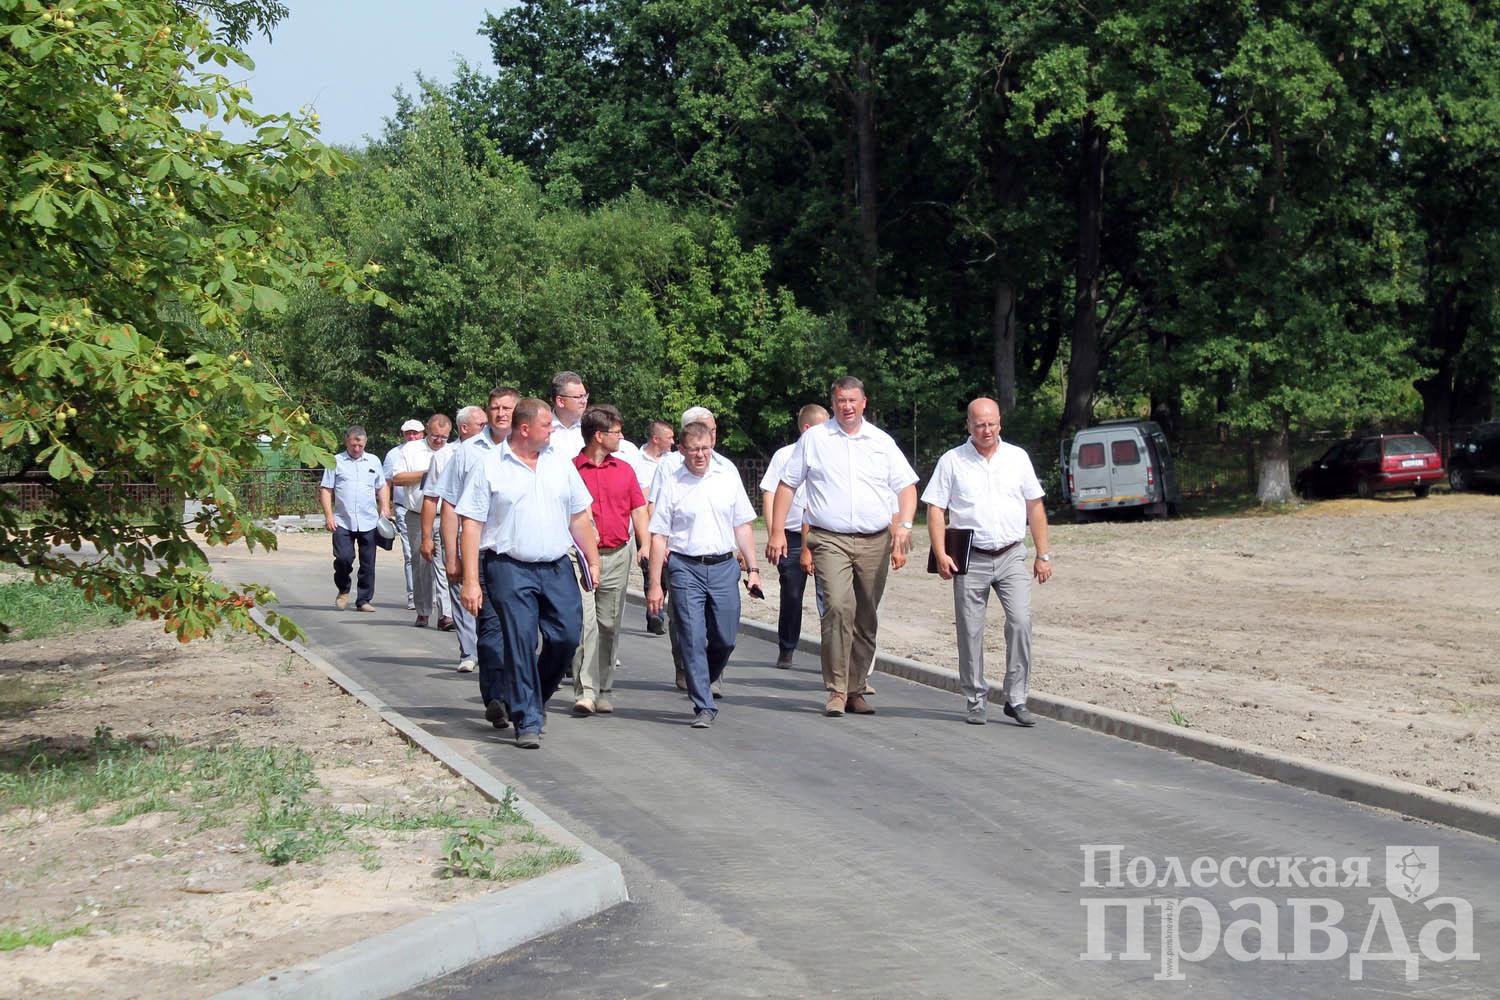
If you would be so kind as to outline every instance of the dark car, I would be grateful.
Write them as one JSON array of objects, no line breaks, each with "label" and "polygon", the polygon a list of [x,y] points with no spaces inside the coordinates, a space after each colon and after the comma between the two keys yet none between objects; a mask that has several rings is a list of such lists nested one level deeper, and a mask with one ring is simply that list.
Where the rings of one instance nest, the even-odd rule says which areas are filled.
[{"label": "dark car", "polygon": [[1464,438],[1455,444],[1448,463],[1448,472],[1450,484],[1455,491],[1469,490],[1479,486],[1500,487],[1500,421],[1478,425]]},{"label": "dark car", "polygon": [[1427,497],[1433,484],[1444,480],[1445,474],[1442,459],[1436,449],[1425,437],[1415,434],[1371,435],[1347,439],[1332,446],[1316,461],[1297,474],[1296,490],[1307,499],[1355,494],[1367,499],[1381,492],[1411,489],[1417,497]]}]

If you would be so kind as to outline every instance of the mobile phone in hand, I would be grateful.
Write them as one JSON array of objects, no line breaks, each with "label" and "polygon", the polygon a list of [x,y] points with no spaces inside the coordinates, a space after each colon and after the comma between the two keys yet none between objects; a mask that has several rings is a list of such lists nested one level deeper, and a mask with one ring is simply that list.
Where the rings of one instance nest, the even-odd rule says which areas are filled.
[{"label": "mobile phone in hand", "polygon": [[762,587],[758,584],[751,584],[747,579],[745,583],[747,590],[752,597],[759,599],[764,599],[764,592]]}]

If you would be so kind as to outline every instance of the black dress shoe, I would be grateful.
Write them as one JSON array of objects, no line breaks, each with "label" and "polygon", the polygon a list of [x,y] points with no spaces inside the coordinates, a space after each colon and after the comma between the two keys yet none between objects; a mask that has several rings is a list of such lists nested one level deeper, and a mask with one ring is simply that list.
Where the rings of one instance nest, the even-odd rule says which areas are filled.
[{"label": "black dress shoe", "polygon": [[485,707],[485,718],[497,729],[504,729],[509,727],[510,723],[507,709],[504,703],[498,700],[491,700]]},{"label": "black dress shoe", "polygon": [[652,635],[664,635],[666,631],[665,625],[663,619],[659,618],[649,618],[647,622],[647,632]]},{"label": "black dress shoe", "polygon": [[1036,725],[1036,718],[1023,706],[1014,706],[1006,703],[1003,710],[1005,715],[1011,718],[1019,725],[1023,727],[1032,727]]}]

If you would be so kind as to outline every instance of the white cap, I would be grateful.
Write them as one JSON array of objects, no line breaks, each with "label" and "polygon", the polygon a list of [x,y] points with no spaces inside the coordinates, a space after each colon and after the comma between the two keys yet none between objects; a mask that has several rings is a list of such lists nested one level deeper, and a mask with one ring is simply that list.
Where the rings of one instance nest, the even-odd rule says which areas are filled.
[{"label": "white cap", "polygon": [[420,432],[425,430],[424,425],[418,420],[413,418],[405,421],[401,426],[401,432],[412,431],[416,431]]}]

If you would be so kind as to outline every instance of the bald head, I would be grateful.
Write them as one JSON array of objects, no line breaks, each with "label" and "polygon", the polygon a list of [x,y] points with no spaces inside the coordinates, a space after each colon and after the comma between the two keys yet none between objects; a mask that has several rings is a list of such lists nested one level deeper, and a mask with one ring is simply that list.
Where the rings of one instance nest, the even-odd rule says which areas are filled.
[{"label": "bald head", "polygon": [[1001,427],[1001,417],[999,405],[991,398],[981,397],[971,401],[968,407],[966,425],[975,448],[983,455],[988,456],[994,452],[998,444]]}]

